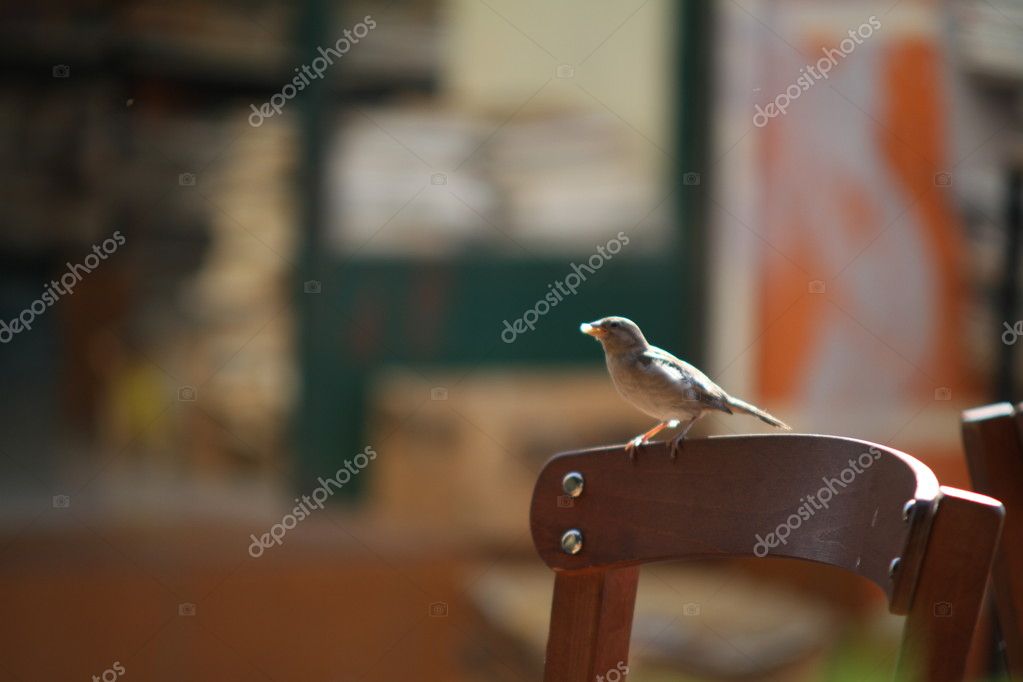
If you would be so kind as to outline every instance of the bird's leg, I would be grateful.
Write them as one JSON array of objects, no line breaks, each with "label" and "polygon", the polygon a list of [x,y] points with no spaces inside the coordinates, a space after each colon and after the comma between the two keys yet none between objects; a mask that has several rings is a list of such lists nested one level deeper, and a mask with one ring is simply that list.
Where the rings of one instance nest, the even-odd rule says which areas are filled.
[{"label": "bird's leg", "polygon": [[668,426],[668,422],[661,422],[656,425],[644,433],[630,440],[625,446],[625,451],[630,459],[634,459],[636,450],[639,446],[643,445],[662,430]]},{"label": "bird's leg", "polygon": [[671,443],[670,450],[672,460],[676,459],[678,454],[681,450],[687,433],[695,423],[699,417],[697,416],[687,421],[680,434],[673,439]]}]

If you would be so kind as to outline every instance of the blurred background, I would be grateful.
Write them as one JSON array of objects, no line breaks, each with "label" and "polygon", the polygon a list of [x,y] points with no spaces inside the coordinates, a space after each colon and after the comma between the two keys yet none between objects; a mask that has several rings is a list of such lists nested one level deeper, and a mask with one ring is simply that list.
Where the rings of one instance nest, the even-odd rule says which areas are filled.
[{"label": "blurred background", "polygon": [[[969,486],[958,438],[959,410],[996,399],[1021,399],[1020,192],[1023,173],[1023,5],[1016,1],[562,0],[222,1],[90,0],[5,6],[0,31],[0,374],[6,397],[0,416],[0,591],[6,619],[0,647],[0,680],[534,680],[540,678],[553,578],[534,553],[527,528],[530,490],[543,461],[560,450],[622,442],[652,424],[616,396],[597,347],[577,326],[605,314],[628,315],[657,343],[695,363],[729,391],[760,404],[801,431],[847,435],[888,444],[922,458],[947,485]],[[779,560],[650,566],[640,583],[629,680],[873,680],[890,675],[902,628],[874,586],[836,571]],[[705,417],[695,436],[760,431],[756,419]],[[997,655],[974,661],[977,676],[998,675]]]}]

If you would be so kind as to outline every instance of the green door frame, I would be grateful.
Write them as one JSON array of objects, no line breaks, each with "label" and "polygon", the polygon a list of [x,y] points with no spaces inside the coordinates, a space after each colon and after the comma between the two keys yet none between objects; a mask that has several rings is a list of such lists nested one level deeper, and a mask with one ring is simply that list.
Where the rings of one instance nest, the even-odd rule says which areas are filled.
[{"label": "green door frame", "polygon": [[[568,299],[533,331],[511,345],[498,342],[502,320],[515,315],[495,313],[493,305],[476,305],[465,293],[470,288],[478,299],[500,302],[502,311],[524,311],[547,292],[547,284],[567,274],[570,264],[564,259],[513,260],[469,254],[441,264],[401,259],[358,259],[346,261],[330,253],[325,243],[325,158],[330,120],[339,103],[321,80],[308,87],[300,100],[302,153],[298,192],[302,208],[302,249],[295,283],[301,392],[293,426],[298,458],[296,486],[304,491],[320,476],[328,476],[364,446],[368,388],[376,369],[391,365],[463,369],[483,363],[498,365],[596,365],[600,360],[573,325],[611,311],[639,316],[653,337],[699,363],[703,356],[706,266],[704,219],[709,178],[705,172],[709,140],[710,6],[701,0],[682,0],[678,12],[676,161],[673,171],[677,213],[676,230],[670,250],[655,257],[622,258],[608,263],[586,287],[586,295]],[[311,60],[318,46],[328,42],[329,11],[327,0],[307,0],[299,32],[302,55]],[[423,321],[420,293],[425,283],[436,289],[430,314],[438,316],[443,338],[430,340],[410,332],[410,323]],[[336,497],[358,497],[362,484],[359,476]],[[303,284],[311,279],[320,283],[320,294],[304,293]],[[700,173],[700,184],[685,184],[685,173]]]}]

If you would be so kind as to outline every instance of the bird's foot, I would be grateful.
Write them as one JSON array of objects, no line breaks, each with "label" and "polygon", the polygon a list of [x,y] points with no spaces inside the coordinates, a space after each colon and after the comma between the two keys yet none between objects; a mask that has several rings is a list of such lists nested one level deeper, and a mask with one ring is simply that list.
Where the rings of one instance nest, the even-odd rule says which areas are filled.
[{"label": "bird's foot", "polygon": [[637,449],[646,443],[646,442],[642,436],[637,436],[626,443],[624,448],[627,455],[630,460],[635,460],[636,453]]},{"label": "bird's foot", "polygon": [[684,436],[674,438],[671,442],[669,450],[672,461],[676,460],[678,455],[683,449],[685,440]]}]

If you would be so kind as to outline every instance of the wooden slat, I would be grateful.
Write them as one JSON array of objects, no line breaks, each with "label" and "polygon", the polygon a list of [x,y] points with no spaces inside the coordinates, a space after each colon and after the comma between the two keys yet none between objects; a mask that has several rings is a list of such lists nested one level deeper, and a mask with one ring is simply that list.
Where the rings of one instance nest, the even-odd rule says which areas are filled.
[{"label": "wooden slat", "polygon": [[1004,535],[1005,540],[997,550],[992,570],[992,591],[1004,646],[1008,671],[1017,679],[1023,679],[1023,416],[1007,402],[964,411],[962,422],[962,435],[974,491],[998,498],[1006,508]]},{"label": "wooden slat", "polygon": [[622,667],[627,665],[630,639],[639,572],[638,565],[629,568],[586,571],[578,573],[560,571],[556,573],[544,682],[594,682],[598,675],[607,677],[609,672],[616,669],[621,676]]},{"label": "wooden slat", "polygon": [[[531,524],[535,546],[549,567],[566,570],[622,566],[660,560],[716,556],[770,555],[806,559],[841,567],[874,581],[889,597],[894,612],[904,613],[922,552],[909,552],[911,524],[902,518],[907,501],[917,500],[922,521],[927,519],[926,508],[937,494],[938,484],[930,470],[906,454],[865,441],[827,436],[789,435],[761,435],[691,440],[677,460],[673,462],[662,442],[645,447],[632,462],[619,447],[567,453],[550,460],[537,480],[531,507]],[[584,492],[569,505],[560,503],[563,475],[574,470],[584,474]],[[585,548],[575,556],[563,553],[560,547],[561,534],[572,527],[582,530]],[[769,547],[757,543],[787,524],[786,540]],[[892,559],[903,559],[900,583],[893,583],[888,572]],[[813,508],[810,495],[827,504]]]},{"label": "wooden slat", "polygon": [[897,675],[897,680],[918,680],[922,682],[957,682],[962,680],[972,635],[977,623],[992,557],[997,545],[1004,514],[1003,505],[990,497],[942,486],[935,510],[920,572],[906,624]]}]

